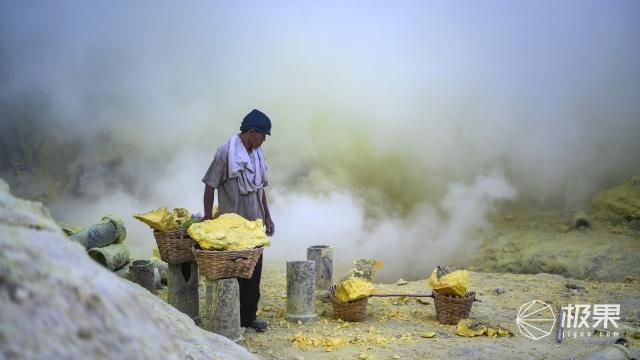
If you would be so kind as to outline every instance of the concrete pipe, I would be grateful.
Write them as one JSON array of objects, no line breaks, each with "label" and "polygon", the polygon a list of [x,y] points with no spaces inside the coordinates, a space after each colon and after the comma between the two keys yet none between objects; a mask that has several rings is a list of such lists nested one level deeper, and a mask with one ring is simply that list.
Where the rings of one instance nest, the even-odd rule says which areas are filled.
[{"label": "concrete pipe", "polygon": [[152,262],[159,272],[162,284],[166,285],[168,280],[168,264],[160,259],[160,258],[155,257],[151,257],[149,260]]},{"label": "concrete pipe", "polygon": [[286,319],[291,322],[295,322],[299,321],[306,322],[316,321],[318,317],[316,313],[315,292],[315,261],[289,261],[287,265],[287,306]]},{"label": "concrete pipe", "polygon": [[630,351],[627,347],[617,344],[611,344],[606,346],[600,350],[593,353],[586,357],[586,360],[631,360],[635,358],[635,357]]},{"label": "concrete pipe", "polygon": [[155,268],[150,260],[133,260],[130,265],[130,270],[129,277],[131,281],[136,283],[153,293],[155,292],[154,280],[155,276]]},{"label": "concrete pipe", "polygon": [[578,211],[574,213],[572,221],[572,227],[579,230],[587,229],[588,228],[592,228],[590,219],[586,213],[586,212],[582,211]]},{"label": "concrete pipe", "polygon": [[616,344],[624,346],[628,346],[628,341],[625,337],[619,336],[604,336],[600,337],[593,335],[595,336],[589,339],[589,343],[592,344],[603,345]]},{"label": "concrete pipe", "polygon": [[241,326],[240,319],[239,285],[236,278],[227,278],[229,279],[212,280],[206,279],[206,302],[205,313],[202,321],[205,329],[226,337],[235,342],[239,342],[242,340],[243,330]]},{"label": "concrete pipe", "polygon": [[119,269],[114,272],[118,277],[128,280],[130,280],[129,276],[130,270],[130,265],[131,263],[130,262],[126,264],[121,268]]},{"label": "concrete pipe", "polygon": [[326,291],[332,285],[333,277],[333,247],[329,245],[315,245],[307,248],[307,260],[315,262],[315,275],[316,289]]},{"label": "concrete pipe", "polygon": [[154,274],[153,277],[153,286],[154,290],[156,290],[162,288],[162,284],[160,272],[158,268],[154,266],[153,269]]},{"label": "concrete pipe", "polygon": [[198,323],[199,317],[198,267],[195,261],[174,265],[169,265],[167,275],[168,299],[168,303],[191,318]]},{"label": "concrete pipe", "polygon": [[117,270],[125,266],[130,260],[130,254],[128,248],[122,243],[116,243],[103,247],[93,248],[88,251],[90,257],[105,267],[113,271]]},{"label": "concrete pipe", "polygon": [[111,244],[124,241],[126,237],[126,229],[120,219],[112,216],[105,216],[100,223],[94,224],[87,227],[69,237],[72,240],[81,244],[88,250],[94,248],[104,247]]}]

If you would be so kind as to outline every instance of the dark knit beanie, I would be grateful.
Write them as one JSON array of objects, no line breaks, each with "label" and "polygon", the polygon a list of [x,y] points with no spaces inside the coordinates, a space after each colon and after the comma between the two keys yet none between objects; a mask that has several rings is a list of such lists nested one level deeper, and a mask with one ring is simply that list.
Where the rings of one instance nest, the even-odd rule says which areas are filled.
[{"label": "dark knit beanie", "polygon": [[258,110],[254,109],[249,113],[245,116],[241,124],[240,131],[244,132],[248,130],[253,129],[260,132],[264,134],[270,135],[271,127],[271,122],[269,118],[265,114]]}]

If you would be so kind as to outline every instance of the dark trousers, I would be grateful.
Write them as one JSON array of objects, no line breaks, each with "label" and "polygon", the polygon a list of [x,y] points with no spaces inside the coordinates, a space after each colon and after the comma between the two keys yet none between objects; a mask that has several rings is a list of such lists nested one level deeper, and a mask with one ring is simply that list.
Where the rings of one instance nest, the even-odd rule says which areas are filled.
[{"label": "dark trousers", "polygon": [[260,296],[260,287],[262,264],[262,254],[256,264],[252,277],[249,279],[238,278],[239,285],[241,325],[245,326],[252,322],[256,317],[257,308]]}]

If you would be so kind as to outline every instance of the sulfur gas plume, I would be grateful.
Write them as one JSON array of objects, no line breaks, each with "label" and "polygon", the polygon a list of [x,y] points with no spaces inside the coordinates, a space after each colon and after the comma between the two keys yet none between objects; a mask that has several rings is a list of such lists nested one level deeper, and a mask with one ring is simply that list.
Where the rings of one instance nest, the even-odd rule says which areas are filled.
[{"label": "sulfur gas plume", "polygon": [[498,169],[479,175],[470,183],[451,183],[444,197],[434,204],[427,202],[417,204],[409,214],[391,211],[368,218],[366,210],[368,203],[366,199],[357,199],[347,191],[336,191],[324,194],[293,193],[281,188],[274,193],[273,210],[288,221],[282,223],[279,229],[279,238],[289,239],[287,246],[274,246],[274,254],[280,258],[295,258],[304,253],[308,246],[327,243],[335,246],[337,266],[342,271],[347,271],[354,257],[380,259],[384,265],[384,271],[380,272],[379,278],[386,280],[405,278],[424,278],[433,267],[444,262],[456,266],[463,266],[480,243],[473,233],[488,226],[485,220],[499,201],[512,200],[516,197],[516,191]]},{"label": "sulfur gas plume", "polygon": [[636,42],[640,27],[640,4],[634,2],[569,1],[545,4],[537,1],[460,4],[453,2],[260,2],[149,2],[20,1],[0,3],[0,174],[18,195],[44,201],[58,220],[85,226],[109,212],[126,219],[133,254],[147,257],[154,243],[149,229],[133,220],[130,214],[163,206],[202,211],[202,177],[217,147],[237,131],[242,117],[255,107],[270,115],[274,130],[264,145],[271,171],[269,192],[276,229],[271,256],[278,259],[303,258],[306,244],[334,243],[344,264],[357,255],[381,257],[389,277],[420,274],[439,263],[463,263],[467,252],[478,246],[473,233],[487,225],[485,218],[509,200],[536,206],[582,207],[592,193],[640,173],[640,101],[640,47]]}]

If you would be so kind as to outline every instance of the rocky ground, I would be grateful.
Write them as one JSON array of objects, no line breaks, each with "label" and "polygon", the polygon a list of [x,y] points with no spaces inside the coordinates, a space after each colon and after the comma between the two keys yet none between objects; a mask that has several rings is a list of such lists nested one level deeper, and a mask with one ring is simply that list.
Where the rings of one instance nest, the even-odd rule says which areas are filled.
[{"label": "rocky ground", "polygon": [[[122,354],[136,358],[251,358],[249,352],[264,359],[581,359],[600,349],[608,337],[596,336],[590,331],[567,338],[559,345],[555,340],[555,332],[539,340],[531,340],[520,333],[515,321],[520,306],[537,299],[556,309],[569,304],[619,304],[621,311],[616,332],[628,339],[630,349],[637,354],[640,344],[640,232],[637,213],[622,216],[620,221],[593,219],[588,227],[577,229],[571,226],[572,212],[564,211],[516,212],[502,213],[493,218],[491,227],[478,234],[484,242],[466,268],[470,270],[470,287],[482,301],[474,304],[468,321],[510,330],[512,337],[466,337],[458,335],[456,326],[438,324],[432,298],[370,298],[365,321],[352,323],[334,319],[331,303],[317,300],[318,322],[304,324],[285,321],[286,303],[285,262],[265,262],[259,316],[270,321],[270,328],[266,333],[245,332],[241,348],[218,336],[201,330],[190,320],[140,287],[119,279],[93,262],[82,248],[66,238],[41,205],[12,197],[6,184],[0,182],[0,300],[0,358],[45,358],[44,353],[59,358],[77,358],[79,353],[91,357]],[[431,293],[428,283],[424,280],[375,284],[379,293]],[[157,294],[166,300],[166,288]],[[640,207],[634,203],[627,208],[637,211]],[[204,291],[201,287],[201,304],[204,305]]]},{"label": "rocky ground", "polygon": [[83,246],[69,240],[41,204],[12,197],[6,183],[0,179],[0,359],[221,359],[254,359],[248,351],[225,338],[198,328],[191,319],[138,285],[120,278],[91,259]]},{"label": "rocky ground", "polygon": [[[269,263],[265,273],[259,314],[270,321],[270,331],[260,334],[250,331],[245,334],[244,346],[260,357],[267,359],[486,359],[568,359],[572,356],[585,356],[598,348],[593,338],[569,338],[562,344],[555,343],[554,334],[534,342],[519,333],[515,320],[519,306],[536,298],[551,305],[615,303],[621,304],[620,332],[628,332],[627,337],[631,339],[631,347],[639,347],[640,328],[640,282],[635,278],[625,282],[577,281],[543,273],[535,275],[484,273],[471,272],[470,283],[482,301],[473,305],[470,320],[505,328],[514,333],[513,337],[480,337],[468,338],[456,335],[456,326],[437,323],[433,300],[429,298],[370,298],[365,322],[349,323],[334,319],[331,305],[318,300],[317,307],[320,321],[309,324],[291,324],[283,319],[286,308],[284,268]],[[425,281],[409,282],[405,285],[376,284],[380,293],[429,293],[430,289]],[[429,332],[436,332],[436,337],[427,338]]]},{"label": "rocky ground", "polygon": [[555,273],[574,278],[613,281],[623,281],[629,277],[640,277],[640,230],[633,226],[624,227],[595,219],[590,219],[591,227],[576,229],[571,226],[573,213],[569,211],[555,210],[534,212],[530,211],[512,212],[495,216],[491,227],[482,234],[483,244],[472,261],[469,268],[480,271],[536,274],[540,272]]},{"label": "rocky ground", "polygon": [[[620,304],[621,310],[618,333],[628,339],[632,350],[640,348],[640,269],[638,257],[640,253],[640,240],[632,233],[619,234],[602,223],[593,223],[591,229],[576,230],[570,227],[571,212],[547,211],[535,213],[512,213],[495,216],[492,227],[483,233],[484,244],[470,265],[470,286],[482,301],[474,303],[469,321],[507,329],[514,335],[509,337],[464,337],[456,334],[456,326],[437,323],[433,300],[429,298],[370,298],[364,322],[350,323],[335,319],[331,304],[317,300],[318,322],[304,324],[289,323],[284,318],[286,307],[286,290],[285,267],[284,263],[266,263],[264,268],[259,316],[270,321],[270,330],[264,333],[246,332],[242,345],[258,357],[266,359],[547,359],[581,359],[600,349],[606,337],[587,336],[566,338],[562,344],[555,342],[555,330],[550,336],[535,341],[521,335],[514,320],[521,305],[537,298],[555,308],[572,304]],[[376,287],[380,293],[431,293],[427,281],[408,281],[405,285],[377,283]]]},{"label": "rocky ground", "polygon": [[[555,331],[548,337],[535,341],[521,335],[515,323],[515,317],[521,305],[535,299],[540,300],[555,307],[570,304],[621,304],[621,317],[618,332],[630,340],[631,349],[640,347],[640,278],[630,278],[623,282],[581,281],[545,273],[533,275],[470,272],[470,284],[482,301],[474,303],[469,321],[511,330],[513,337],[490,337],[484,336],[469,338],[457,335],[455,325],[442,325],[437,322],[433,300],[429,298],[370,298],[364,322],[349,323],[334,319],[331,303],[317,301],[318,322],[304,324],[290,323],[283,319],[286,311],[286,288],[285,269],[281,264],[267,263],[264,270],[259,316],[269,321],[270,329],[263,334],[249,330],[245,333],[243,346],[258,357],[266,359],[520,359],[580,359],[599,349],[599,342],[607,338],[587,337],[567,338],[561,345],[555,342]],[[426,280],[396,284],[375,284],[380,293],[430,293]],[[430,332],[435,332],[435,337],[430,338]]]}]

